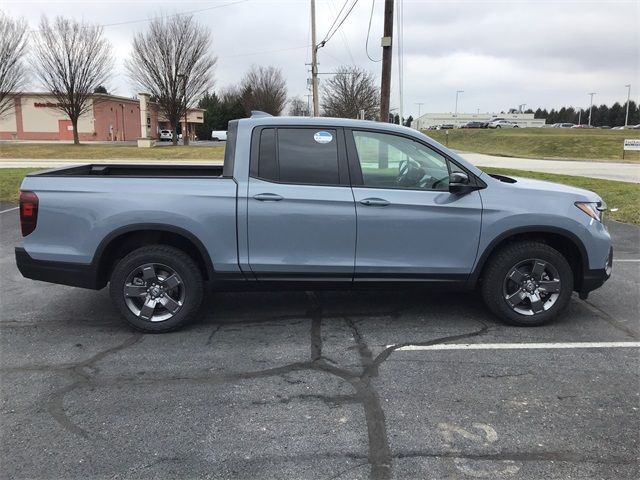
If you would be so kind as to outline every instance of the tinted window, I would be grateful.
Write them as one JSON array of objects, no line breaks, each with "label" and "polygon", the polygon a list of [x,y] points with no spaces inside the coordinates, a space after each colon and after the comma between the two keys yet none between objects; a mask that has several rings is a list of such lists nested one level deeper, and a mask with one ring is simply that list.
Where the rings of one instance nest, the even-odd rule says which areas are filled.
[{"label": "tinted window", "polygon": [[319,128],[297,128],[293,129],[279,128],[277,134],[279,173],[279,182],[292,183],[334,185],[339,185],[338,156],[336,130]]},{"label": "tinted window", "polygon": [[449,178],[449,172],[448,163],[445,157],[423,145],[408,138],[386,134],[354,131],[353,135],[363,176],[364,186],[384,188],[394,188],[436,190],[448,190]]},{"label": "tinted window", "polygon": [[275,129],[263,129],[260,138],[259,152],[258,175],[261,178],[278,181],[278,172],[276,160],[275,139]]}]

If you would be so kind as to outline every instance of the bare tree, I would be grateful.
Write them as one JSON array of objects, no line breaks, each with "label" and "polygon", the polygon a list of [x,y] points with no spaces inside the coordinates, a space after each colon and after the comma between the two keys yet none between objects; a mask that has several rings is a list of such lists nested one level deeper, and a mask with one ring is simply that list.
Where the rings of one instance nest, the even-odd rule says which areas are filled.
[{"label": "bare tree", "polygon": [[293,97],[289,102],[290,105],[289,110],[289,116],[309,116],[309,112],[308,103],[299,97]]},{"label": "bare tree", "polygon": [[23,20],[13,20],[0,11],[0,119],[11,111],[14,99],[12,93],[24,87],[27,79],[27,69],[23,59],[27,50],[27,23]]},{"label": "bare tree", "polygon": [[358,118],[362,109],[366,119],[377,119],[379,108],[380,95],[373,76],[370,72],[358,67],[343,66],[336,70],[334,76],[327,80],[323,86],[323,96],[322,107],[324,116],[344,118]]},{"label": "bare tree", "polygon": [[[147,90],[156,99],[160,112],[168,119],[173,131],[173,144],[177,145],[177,128],[180,120],[184,118],[189,108],[195,107],[200,99],[213,85],[213,70],[217,60],[211,53],[211,34],[209,29],[197,23],[192,16],[173,16],[151,20],[147,33],[139,33],[134,37],[132,57],[126,62],[126,68],[131,78],[143,89]],[[184,134],[185,144],[188,142],[186,133]]]},{"label": "bare tree", "polygon": [[280,69],[272,66],[267,67],[257,66],[253,65],[244,77],[241,82],[240,90],[243,104],[248,115],[253,110],[259,110],[274,115],[280,115],[284,109],[287,102],[287,91],[286,82]]},{"label": "bare tree", "polygon": [[94,89],[105,82],[109,78],[113,64],[113,58],[111,52],[111,44],[104,38],[101,26],[58,17],[50,24],[47,18],[43,17],[40,23],[40,30],[35,42],[34,62],[36,73],[44,87],[53,95],[57,102],[57,108],[64,112],[71,121],[73,129],[74,144],[79,144],[78,123],[80,116],[92,110],[93,104],[92,99]]}]

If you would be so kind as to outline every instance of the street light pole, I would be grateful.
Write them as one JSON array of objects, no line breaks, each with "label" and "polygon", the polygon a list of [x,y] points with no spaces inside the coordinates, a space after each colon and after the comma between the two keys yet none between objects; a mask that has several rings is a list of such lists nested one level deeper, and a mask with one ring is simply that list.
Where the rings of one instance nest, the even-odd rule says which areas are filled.
[{"label": "street light pole", "polygon": [[456,93],[455,110],[454,117],[457,117],[458,103],[458,97],[460,93],[464,93],[464,91],[462,90],[457,90]]},{"label": "street light pole", "polygon": [[587,94],[590,95],[590,105],[588,123],[589,128],[591,125],[591,120],[593,101],[593,96],[597,93],[595,92],[591,92]]},{"label": "street light pole", "polygon": [[593,110],[593,96],[597,93],[595,92],[586,93],[591,97],[591,101],[589,104],[589,126],[591,126],[591,110]]},{"label": "street light pole", "polygon": [[425,102],[423,102],[416,102],[416,104],[418,107],[418,116],[416,120],[417,130],[421,129],[420,128],[421,107],[424,103]]},{"label": "street light pole", "polygon": [[630,98],[631,84],[626,85],[624,86],[627,87],[628,91],[628,95],[626,107],[625,125],[625,129],[628,125],[629,107],[630,102]]}]

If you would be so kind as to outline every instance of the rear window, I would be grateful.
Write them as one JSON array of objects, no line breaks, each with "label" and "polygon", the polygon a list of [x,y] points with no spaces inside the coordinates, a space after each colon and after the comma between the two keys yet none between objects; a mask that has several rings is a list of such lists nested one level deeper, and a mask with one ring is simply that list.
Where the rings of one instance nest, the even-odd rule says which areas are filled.
[{"label": "rear window", "polygon": [[306,128],[286,129],[278,129],[277,138],[280,182],[289,183],[318,184],[339,184],[338,155],[336,136],[336,130]]},{"label": "rear window", "polygon": [[252,167],[252,174],[262,179],[294,184],[335,185],[340,185],[338,161],[337,133],[335,129],[313,128],[265,128],[260,133],[257,147],[258,155],[258,168]]}]

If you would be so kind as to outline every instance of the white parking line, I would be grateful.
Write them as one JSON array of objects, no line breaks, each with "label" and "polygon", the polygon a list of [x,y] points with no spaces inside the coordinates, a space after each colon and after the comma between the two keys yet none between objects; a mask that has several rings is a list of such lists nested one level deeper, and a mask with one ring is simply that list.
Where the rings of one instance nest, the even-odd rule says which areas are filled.
[{"label": "white parking line", "polygon": [[462,344],[447,344],[425,345],[409,345],[401,347],[396,351],[417,351],[440,350],[499,350],[522,349],[582,349],[605,348],[640,348],[640,342],[572,342],[564,343],[561,342],[557,343],[494,343]]},{"label": "white parking line", "polygon": [[640,262],[640,259],[614,259],[614,262]]},{"label": "white parking line", "polygon": [[0,211],[0,214],[5,213],[19,209],[19,207],[14,207],[12,208]]}]

